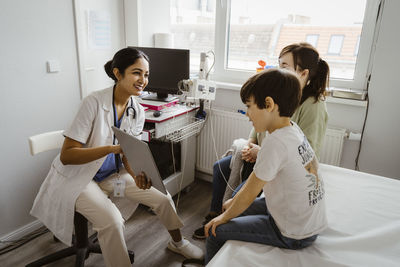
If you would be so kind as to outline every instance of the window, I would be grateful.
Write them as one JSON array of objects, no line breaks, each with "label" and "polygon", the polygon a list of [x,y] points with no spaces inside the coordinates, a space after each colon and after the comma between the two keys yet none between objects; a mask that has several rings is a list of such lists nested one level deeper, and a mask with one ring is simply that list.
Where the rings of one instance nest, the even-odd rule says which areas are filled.
[{"label": "window", "polygon": [[274,1],[268,0],[171,0],[171,27],[175,37],[175,48],[191,48],[191,63],[196,73],[198,69],[200,52],[214,51],[216,56],[212,79],[218,81],[238,83],[242,83],[254,73],[260,59],[265,60],[268,66],[278,66],[278,54],[282,48],[290,43],[306,41],[317,47],[321,57],[327,61],[331,70],[330,86],[355,89],[364,89],[366,85],[366,79],[374,32],[380,0],[335,0],[311,0],[307,1],[289,0]]},{"label": "window", "polygon": [[198,73],[200,62],[200,52],[207,52],[214,49],[215,37],[215,20],[216,0],[171,0],[170,5],[171,31],[174,35],[174,48],[190,49],[190,53],[191,73]]},{"label": "window", "polygon": [[333,55],[340,55],[342,48],[344,39],[344,35],[331,35],[329,44],[328,49],[328,54]]},{"label": "window", "polygon": [[318,34],[307,34],[306,37],[305,43],[306,42],[312,45],[317,48],[319,36]]},{"label": "window", "polygon": [[361,38],[360,34],[357,39],[357,40],[354,51],[354,55],[357,56],[358,54],[360,42],[360,36]]}]

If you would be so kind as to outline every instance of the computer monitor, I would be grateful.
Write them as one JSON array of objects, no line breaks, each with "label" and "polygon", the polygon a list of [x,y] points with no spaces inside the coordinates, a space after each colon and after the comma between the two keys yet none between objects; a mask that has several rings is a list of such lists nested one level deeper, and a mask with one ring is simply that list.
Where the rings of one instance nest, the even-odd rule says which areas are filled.
[{"label": "computer monitor", "polygon": [[168,101],[172,98],[167,94],[177,94],[178,90],[178,82],[185,79],[189,79],[190,75],[190,50],[182,49],[156,48],[146,47],[131,47],[142,51],[149,57],[150,63],[150,69],[149,82],[145,90],[146,91],[157,93],[141,97],[148,100]]}]

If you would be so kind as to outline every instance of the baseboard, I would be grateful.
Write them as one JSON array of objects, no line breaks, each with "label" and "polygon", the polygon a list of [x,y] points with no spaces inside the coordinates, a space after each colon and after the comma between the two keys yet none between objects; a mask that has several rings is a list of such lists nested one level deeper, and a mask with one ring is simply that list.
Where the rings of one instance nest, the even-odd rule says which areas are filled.
[{"label": "baseboard", "polygon": [[1,249],[9,245],[8,243],[1,243],[4,242],[15,240],[18,240],[28,235],[34,231],[44,226],[39,220],[36,220],[32,222],[0,238],[0,241],[2,241],[0,244],[0,249]]},{"label": "baseboard", "polygon": [[199,171],[196,170],[195,173],[195,177],[212,183],[212,175],[210,174]]}]

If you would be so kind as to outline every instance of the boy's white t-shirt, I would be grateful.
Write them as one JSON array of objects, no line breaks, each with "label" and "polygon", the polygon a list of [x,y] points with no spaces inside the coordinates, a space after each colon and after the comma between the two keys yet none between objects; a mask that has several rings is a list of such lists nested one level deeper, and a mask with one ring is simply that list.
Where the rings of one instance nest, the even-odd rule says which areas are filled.
[{"label": "boy's white t-shirt", "polygon": [[280,231],[284,236],[295,239],[301,239],[309,237],[319,233],[327,226],[327,220],[325,210],[324,186],[322,177],[318,169],[318,161],[313,150],[309,144],[306,137],[298,126],[292,121],[292,125],[278,129],[271,133],[268,137],[264,139],[254,168],[254,173],[258,178],[267,182],[263,188],[268,209]]}]

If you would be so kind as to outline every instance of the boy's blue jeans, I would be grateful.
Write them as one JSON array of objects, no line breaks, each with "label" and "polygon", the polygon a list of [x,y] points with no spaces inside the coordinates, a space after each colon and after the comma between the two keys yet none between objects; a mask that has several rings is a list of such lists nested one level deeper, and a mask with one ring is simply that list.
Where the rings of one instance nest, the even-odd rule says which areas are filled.
[{"label": "boy's blue jeans", "polygon": [[233,192],[232,194],[232,198],[237,194],[239,190],[243,187],[251,173],[252,173],[255,163],[251,163],[243,161],[242,180],[243,180],[242,182]]},{"label": "boy's blue jeans", "polygon": [[226,189],[227,183],[224,179],[228,180],[231,172],[230,163],[232,156],[227,156],[214,163],[213,168],[213,183],[212,198],[210,210],[211,212],[220,213],[222,209],[222,204],[224,193]]},{"label": "boy's blue jeans", "polygon": [[[230,155],[225,157],[214,163],[213,168],[213,181],[212,185],[213,185],[211,205],[210,210],[211,212],[220,213],[222,210],[222,204],[223,198],[227,185],[225,179],[228,180],[231,172],[230,165],[231,160],[232,156]],[[243,170],[242,175],[243,182],[233,191],[232,197],[237,193],[244,184],[247,179],[251,173],[253,169],[254,163],[250,163],[244,162]]]},{"label": "boy's blue jeans", "polygon": [[228,240],[238,240],[269,245],[289,249],[300,249],[311,245],[318,235],[316,235],[300,240],[298,240],[286,237],[281,234],[268,210],[265,202],[265,198],[261,197],[255,200],[245,212],[225,224],[219,225],[216,229],[216,237],[212,236],[211,231],[209,232],[209,236],[206,241],[206,250],[205,263],[207,264],[223,245]]}]

